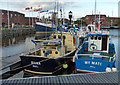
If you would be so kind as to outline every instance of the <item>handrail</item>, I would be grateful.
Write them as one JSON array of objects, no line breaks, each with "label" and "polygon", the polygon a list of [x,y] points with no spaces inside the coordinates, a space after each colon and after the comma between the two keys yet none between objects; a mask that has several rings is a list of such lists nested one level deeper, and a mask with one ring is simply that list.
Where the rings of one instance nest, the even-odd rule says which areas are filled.
[{"label": "handrail", "polygon": [[[79,56],[83,56],[81,55],[86,56],[84,55],[95,57],[103,57],[110,58],[110,56],[105,56],[99,55],[87,54],[76,54]],[[112,56],[111,58],[113,58]]]},{"label": "handrail", "polygon": [[59,42],[57,41],[46,40],[33,40],[36,42],[48,41],[49,42]]}]

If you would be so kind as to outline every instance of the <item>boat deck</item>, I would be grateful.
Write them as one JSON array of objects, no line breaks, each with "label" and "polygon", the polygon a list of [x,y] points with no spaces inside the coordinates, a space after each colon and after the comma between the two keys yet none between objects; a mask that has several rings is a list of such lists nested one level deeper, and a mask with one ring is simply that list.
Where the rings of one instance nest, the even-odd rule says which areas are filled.
[{"label": "boat deck", "polygon": [[78,74],[64,75],[52,76],[36,77],[26,78],[14,79],[10,79],[2,80],[2,85],[17,85],[21,84],[19,85],[28,84],[26,85],[41,84],[39,85],[44,84],[44,85],[47,84],[54,84],[54,85],[58,84],[62,85],[61,84],[63,85],[66,84],[70,85],[68,84],[80,83],[85,84],[89,83],[88,84],[92,83],[98,85],[99,83],[102,84],[104,83],[105,85],[108,84],[114,85],[118,85],[118,76],[120,73],[120,72],[107,72],[105,73],[93,73],[89,74],[91,73],[87,74]]}]

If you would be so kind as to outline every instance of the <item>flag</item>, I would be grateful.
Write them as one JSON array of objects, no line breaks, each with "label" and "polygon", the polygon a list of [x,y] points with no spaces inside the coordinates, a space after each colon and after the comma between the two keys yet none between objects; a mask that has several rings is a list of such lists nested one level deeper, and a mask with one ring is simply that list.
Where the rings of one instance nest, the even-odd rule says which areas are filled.
[{"label": "flag", "polygon": [[26,10],[30,10],[30,8],[28,7],[26,8],[24,9]]},{"label": "flag", "polygon": [[55,13],[53,12],[49,12],[49,14]]},{"label": "flag", "polygon": [[54,12],[55,16],[57,13],[58,12]]},{"label": "flag", "polygon": [[34,9],[34,13],[35,12],[42,10],[42,8],[38,8],[40,9]]},{"label": "flag", "polygon": [[48,12],[48,10],[47,10],[46,11],[42,11],[39,13]]},{"label": "flag", "polygon": [[97,29],[99,29],[99,24],[97,20]]}]

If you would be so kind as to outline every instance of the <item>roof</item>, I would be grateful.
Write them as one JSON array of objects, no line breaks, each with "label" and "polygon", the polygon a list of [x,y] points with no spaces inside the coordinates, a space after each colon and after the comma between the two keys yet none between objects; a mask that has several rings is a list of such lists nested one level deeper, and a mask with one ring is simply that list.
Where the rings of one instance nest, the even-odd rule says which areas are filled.
[{"label": "roof", "polygon": [[[87,15],[84,17],[91,16],[95,16],[95,14],[91,14],[93,15]],[[106,18],[106,15],[104,14],[100,14],[100,16],[105,16]],[[96,16],[99,16],[99,14],[96,14]]]},{"label": "roof", "polygon": [[11,14],[12,12],[20,14],[25,15],[25,14],[15,11],[5,10],[4,9],[0,9],[0,13],[1,11],[4,12],[8,12],[9,11]]}]

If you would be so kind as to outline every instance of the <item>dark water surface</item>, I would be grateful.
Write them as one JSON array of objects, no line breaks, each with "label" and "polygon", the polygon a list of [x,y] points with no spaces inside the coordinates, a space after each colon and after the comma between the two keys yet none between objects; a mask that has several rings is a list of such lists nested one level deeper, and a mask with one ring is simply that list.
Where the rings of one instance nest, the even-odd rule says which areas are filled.
[{"label": "dark water surface", "polygon": [[[35,38],[35,37],[34,33],[33,35],[25,36],[21,36],[17,37],[19,36],[13,37],[7,38],[7,37],[2,40],[2,45],[1,43],[0,48],[2,48],[2,54],[1,54],[3,58],[8,57],[6,56],[11,56],[21,53],[25,52],[29,52],[30,50],[34,50],[34,44],[30,41]],[[111,37],[111,41],[115,44],[116,52],[117,59],[116,60],[116,66],[119,71],[120,69],[120,44],[119,46],[120,40],[120,30],[116,29],[112,30],[113,29],[109,30]],[[25,77],[38,76],[44,76],[42,75],[36,75],[25,73],[22,71],[17,74],[9,78],[21,78]],[[62,74],[71,74],[75,72],[74,69],[74,65],[74,64],[72,64],[73,66],[72,66],[67,69],[63,69],[60,73],[59,71],[58,75],[60,74],[64,75]]]}]

